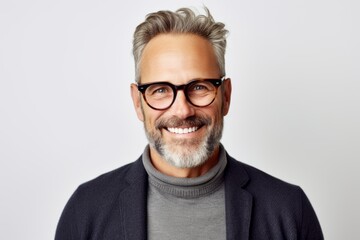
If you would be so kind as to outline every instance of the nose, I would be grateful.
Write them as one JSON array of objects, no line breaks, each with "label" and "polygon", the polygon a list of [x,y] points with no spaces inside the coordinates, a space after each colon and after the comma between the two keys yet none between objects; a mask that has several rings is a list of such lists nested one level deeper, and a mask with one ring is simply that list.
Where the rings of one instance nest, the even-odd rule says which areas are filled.
[{"label": "nose", "polygon": [[177,92],[177,95],[174,102],[170,108],[169,110],[170,110],[172,114],[182,119],[185,119],[195,114],[195,110],[193,105],[187,101],[186,97],[183,90],[181,90]]}]

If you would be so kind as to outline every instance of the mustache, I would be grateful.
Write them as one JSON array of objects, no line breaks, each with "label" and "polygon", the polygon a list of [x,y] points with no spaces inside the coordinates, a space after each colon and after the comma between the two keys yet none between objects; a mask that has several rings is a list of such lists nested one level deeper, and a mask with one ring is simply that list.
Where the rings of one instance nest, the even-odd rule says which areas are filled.
[{"label": "mustache", "polygon": [[195,126],[210,125],[211,123],[211,119],[200,116],[192,116],[185,119],[181,119],[175,116],[168,119],[159,119],[155,124],[155,128],[158,129],[169,127],[173,128],[180,127],[189,126],[187,127]]}]

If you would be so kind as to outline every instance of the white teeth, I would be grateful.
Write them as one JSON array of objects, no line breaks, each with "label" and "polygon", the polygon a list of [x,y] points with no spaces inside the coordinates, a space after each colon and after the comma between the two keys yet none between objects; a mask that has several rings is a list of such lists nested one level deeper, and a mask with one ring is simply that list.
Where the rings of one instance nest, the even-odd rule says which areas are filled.
[{"label": "white teeth", "polygon": [[172,133],[181,134],[185,134],[189,133],[194,132],[199,128],[197,127],[192,127],[190,128],[168,128],[168,132],[169,131]]}]

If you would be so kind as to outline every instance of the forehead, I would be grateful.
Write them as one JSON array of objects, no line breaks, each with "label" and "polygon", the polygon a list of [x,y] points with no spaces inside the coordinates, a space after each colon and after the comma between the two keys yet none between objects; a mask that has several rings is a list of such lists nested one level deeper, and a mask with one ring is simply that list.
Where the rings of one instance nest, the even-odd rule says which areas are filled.
[{"label": "forehead", "polygon": [[156,81],[184,82],[194,78],[210,78],[219,77],[219,69],[213,48],[210,42],[204,38],[193,34],[161,34],[151,39],[144,49],[140,65],[141,83]]}]

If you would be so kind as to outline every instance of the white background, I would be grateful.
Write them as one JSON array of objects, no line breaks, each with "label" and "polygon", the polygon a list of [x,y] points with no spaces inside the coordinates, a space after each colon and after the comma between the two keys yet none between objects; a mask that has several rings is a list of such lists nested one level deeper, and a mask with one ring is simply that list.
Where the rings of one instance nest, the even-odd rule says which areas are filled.
[{"label": "white background", "polygon": [[232,106],[226,119],[223,143],[230,154],[238,159],[303,188],[312,202],[328,240],[355,239],[360,235],[359,216],[360,190],[358,173],[360,156],[359,71],[360,60],[359,1],[341,0],[314,0],[292,1],[287,0],[193,1],[144,1],[134,0],[126,2],[117,0],[9,1],[1,0],[0,6],[0,239],[52,239],[58,219],[67,200],[78,185],[97,176],[134,160],[141,154],[146,143],[141,122],[137,120],[131,102],[129,85],[135,79],[131,51],[132,33],[148,12],[164,9],[174,10],[183,6],[197,7],[208,6],[216,20],[224,22],[230,31],[226,59],[228,76],[232,78],[233,88]]}]

